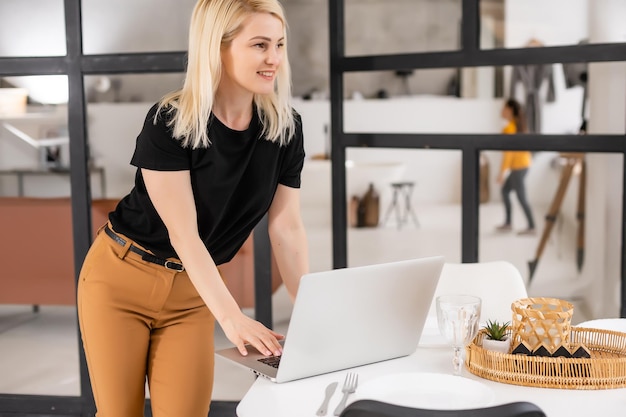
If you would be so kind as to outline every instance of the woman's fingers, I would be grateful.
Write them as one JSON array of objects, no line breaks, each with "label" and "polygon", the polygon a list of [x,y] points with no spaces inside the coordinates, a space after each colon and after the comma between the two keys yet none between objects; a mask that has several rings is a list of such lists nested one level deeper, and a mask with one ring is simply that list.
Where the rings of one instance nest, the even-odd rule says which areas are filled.
[{"label": "woman's fingers", "polygon": [[242,356],[247,356],[248,352],[243,341],[236,345],[237,347],[237,348]]},{"label": "woman's fingers", "polygon": [[279,335],[270,330],[269,337],[264,340],[264,345],[271,351],[273,355],[278,356],[282,355],[282,347],[278,341],[278,337],[282,337],[283,336]]},{"label": "woman's fingers", "polygon": [[245,357],[248,353],[247,345],[252,346],[262,354],[268,356],[273,355],[278,356],[282,354],[282,348],[278,340],[284,339],[284,336],[267,328],[260,323],[249,318],[245,318],[243,323],[238,326],[234,326],[234,331],[229,338],[235,345],[240,353]]},{"label": "woman's fingers", "polygon": [[282,337],[282,335],[276,333],[270,330],[263,327],[263,331],[253,340],[248,341],[262,354],[268,356],[272,355],[276,356],[280,356],[282,353],[282,348],[279,342],[278,343],[277,337]]}]

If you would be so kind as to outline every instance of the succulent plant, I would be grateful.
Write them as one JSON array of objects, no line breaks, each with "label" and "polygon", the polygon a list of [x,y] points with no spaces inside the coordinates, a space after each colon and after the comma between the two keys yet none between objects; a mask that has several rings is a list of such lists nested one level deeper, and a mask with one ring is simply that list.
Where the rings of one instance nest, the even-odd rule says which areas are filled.
[{"label": "succulent plant", "polygon": [[507,330],[510,324],[510,322],[503,323],[496,320],[492,321],[488,320],[486,324],[483,328],[484,328],[487,334],[488,339],[495,340],[502,340],[506,339],[507,335]]}]

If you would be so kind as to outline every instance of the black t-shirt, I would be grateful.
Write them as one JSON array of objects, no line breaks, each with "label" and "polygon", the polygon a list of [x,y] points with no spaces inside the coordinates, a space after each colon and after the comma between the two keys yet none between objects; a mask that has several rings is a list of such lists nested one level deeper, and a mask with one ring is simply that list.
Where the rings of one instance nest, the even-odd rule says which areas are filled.
[{"label": "black t-shirt", "polygon": [[261,137],[261,124],[255,111],[249,127],[244,131],[234,131],[212,116],[208,127],[211,144],[208,148],[191,149],[182,147],[181,142],[172,136],[172,129],[167,126],[164,111],[160,114],[155,125],[153,121],[158,106],[154,105],[148,113],[143,128],[137,139],[136,148],[130,163],[137,167],[134,189],[118,203],[116,209],[108,215],[114,230],[129,237],[158,256],[165,258],[177,256],[170,242],[167,230],[148,196],[140,168],[162,171],[189,170],[197,214],[199,235],[217,265],[230,261],[239,250],[254,228],[270,207],[278,184],[296,188],[300,188],[300,176],[304,160],[303,136],[300,116],[296,114],[296,131],[288,145],[280,146]]}]

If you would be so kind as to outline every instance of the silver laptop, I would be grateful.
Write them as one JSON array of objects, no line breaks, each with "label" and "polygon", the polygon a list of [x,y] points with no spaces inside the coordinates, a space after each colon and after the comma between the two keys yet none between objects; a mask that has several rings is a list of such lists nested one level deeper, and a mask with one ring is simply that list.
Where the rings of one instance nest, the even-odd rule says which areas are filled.
[{"label": "silver laptop", "polygon": [[418,344],[444,262],[443,257],[424,258],[359,267],[347,268],[307,274],[302,277],[284,342],[283,353],[278,364],[273,363],[278,357],[265,357],[250,347],[248,356],[242,356],[235,347],[219,350],[217,354],[234,361],[275,382],[284,382],[409,355],[414,352]]}]

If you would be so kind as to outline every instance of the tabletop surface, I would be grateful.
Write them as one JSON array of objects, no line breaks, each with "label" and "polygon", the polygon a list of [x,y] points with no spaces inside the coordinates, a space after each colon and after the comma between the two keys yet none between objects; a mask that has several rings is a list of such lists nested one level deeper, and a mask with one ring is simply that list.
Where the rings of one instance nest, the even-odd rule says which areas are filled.
[{"label": "tabletop surface", "polygon": [[[410,356],[280,384],[273,383],[263,377],[257,379],[237,407],[237,416],[242,417],[299,417],[314,416],[323,399],[325,387],[330,383],[338,381],[338,386],[330,401],[328,415],[332,416],[335,407],[341,399],[341,386],[348,371],[357,372],[359,376],[359,387],[370,387],[382,378],[392,382],[394,374],[403,375],[420,373],[427,379],[430,373],[435,381],[437,375],[448,377],[452,374],[452,349],[436,343],[421,346]],[[529,401],[541,407],[548,417],[567,417],[596,415],[600,412],[604,415],[622,415],[626,409],[626,388],[595,390],[588,390],[537,388],[494,382],[471,374],[467,369],[463,369],[463,375],[455,378],[464,378],[467,386],[480,386],[494,393],[485,406],[520,401]],[[348,404],[361,398],[357,387],[357,392],[349,397]],[[384,392],[379,397],[372,399],[384,400]]]}]

